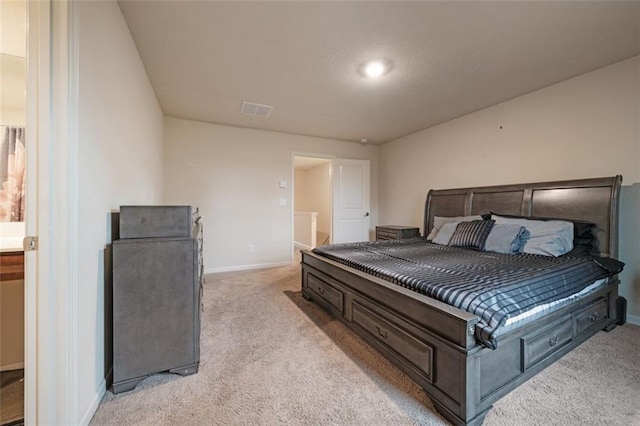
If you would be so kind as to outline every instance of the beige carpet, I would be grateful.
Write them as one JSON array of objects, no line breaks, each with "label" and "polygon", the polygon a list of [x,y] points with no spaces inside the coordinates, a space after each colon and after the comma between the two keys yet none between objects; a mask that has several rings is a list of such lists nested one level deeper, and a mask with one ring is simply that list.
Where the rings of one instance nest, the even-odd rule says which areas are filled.
[{"label": "beige carpet", "polygon": [[[202,316],[201,361],[199,374],[186,377],[167,374],[154,375],[143,382],[134,390],[117,396],[107,392],[91,423],[95,425],[333,425],[444,425],[449,424],[435,412],[430,401],[417,385],[315,304],[305,301],[300,294],[300,267],[291,267],[208,275],[204,293],[204,312]],[[602,332],[499,401],[486,417],[485,425],[640,425],[640,327],[625,325],[609,333]]]}]

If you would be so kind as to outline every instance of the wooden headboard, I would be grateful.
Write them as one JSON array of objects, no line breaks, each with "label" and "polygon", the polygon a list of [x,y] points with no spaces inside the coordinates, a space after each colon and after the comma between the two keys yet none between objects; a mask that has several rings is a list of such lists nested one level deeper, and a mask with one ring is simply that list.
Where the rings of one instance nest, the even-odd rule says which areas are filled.
[{"label": "wooden headboard", "polygon": [[588,221],[596,224],[596,236],[601,256],[617,258],[618,248],[618,209],[620,188],[622,181],[622,175],[612,177],[537,183],[439,190],[429,190],[426,201],[424,223],[424,236],[428,235],[433,226],[433,216],[447,217],[475,215],[493,212],[500,214],[504,214],[539,217],[560,218]]}]

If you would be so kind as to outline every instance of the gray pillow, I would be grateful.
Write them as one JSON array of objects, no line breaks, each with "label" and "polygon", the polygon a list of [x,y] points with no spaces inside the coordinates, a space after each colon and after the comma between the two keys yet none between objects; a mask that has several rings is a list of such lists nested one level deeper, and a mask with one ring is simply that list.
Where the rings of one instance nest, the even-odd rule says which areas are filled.
[{"label": "gray pillow", "polygon": [[517,224],[508,224],[496,223],[491,230],[485,244],[484,250],[486,251],[502,253],[521,253],[523,250],[526,243],[530,237],[530,233],[524,226]]},{"label": "gray pillow", "polygon": [[431,242],[442,245],[448,245],[452,237],[456,230],[457,226],[460,222],[452,222],[448,223],[445,223],[440,229],[436,236]]},{"label": "gray pillow", "polygon": [[450,223],[470,222],[476,220],[481,220],[483,216],[477,215],[470,216],[446,217],[434,216],[434,222],[433,227],[427,239],[435,242],[434,240],[440,230],[445,224]]},{"label": "gray pillow", "polygon": [[494,220],[476,220],[478,221],[462,222],[458,224],[454,233],[449,242],[450,246],[474,249],[479,250],[483,249],[487,238],[494,224]]},{"label": "gray pillow", "polygon": [[518,218],[509,218],[491,214],[491,218],[498,224],[516,224],[525,227],[530,233],[530,237],[523,249],[524,253],[536,254],[556,257],[570,252],[573,248],[573,240],[574,226],[572,222],[559,220],[550,220],[546,221],[522,219]]}]

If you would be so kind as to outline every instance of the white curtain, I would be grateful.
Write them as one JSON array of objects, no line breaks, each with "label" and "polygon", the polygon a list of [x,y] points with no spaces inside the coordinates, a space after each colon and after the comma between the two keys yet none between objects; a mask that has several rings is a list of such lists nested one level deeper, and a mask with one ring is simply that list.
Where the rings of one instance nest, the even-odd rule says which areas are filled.
[{"label": "white curtain", "polygon": [[24,221],[24,195],[25,161],[25,128],[16,126],[0,126],[0,131],[2,136],[0,148],[0,222],[20,222]]}]

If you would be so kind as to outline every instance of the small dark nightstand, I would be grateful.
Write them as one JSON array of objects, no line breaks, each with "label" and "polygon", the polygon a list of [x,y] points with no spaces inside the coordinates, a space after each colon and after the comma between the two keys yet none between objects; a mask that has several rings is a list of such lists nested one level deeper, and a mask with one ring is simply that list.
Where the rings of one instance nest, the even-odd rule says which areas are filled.
[{"label": "small dark nightstand", "polygon": [[376,226],[376,240],[384,240],[403,239],[415,237],[420,235],[419,228],[415,227],[388,225],[390,226]]}]

